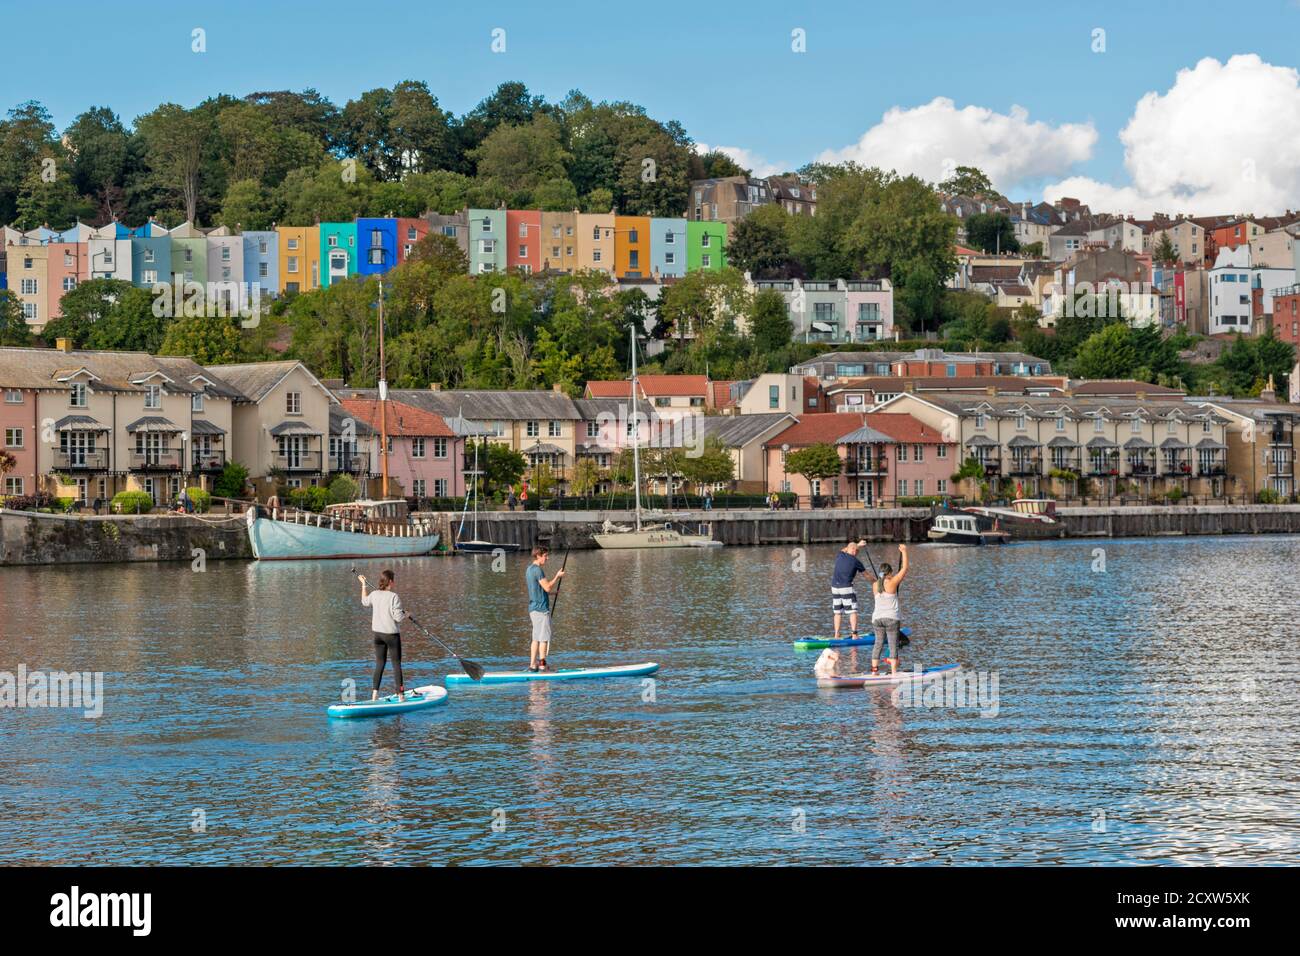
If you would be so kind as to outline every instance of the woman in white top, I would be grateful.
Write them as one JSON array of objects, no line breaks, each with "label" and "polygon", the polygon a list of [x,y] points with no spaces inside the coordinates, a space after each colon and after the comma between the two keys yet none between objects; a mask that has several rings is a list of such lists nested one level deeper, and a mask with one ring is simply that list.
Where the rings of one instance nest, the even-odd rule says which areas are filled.
[{"label": "woman in white top", "polygon": [[378,589],[369,593],[366,578],[360,574],[362,604],[372,608],[372,627],[375,656],[372,685],[372,700],[376,700],[388,654],[392,654],[398,700],[403,700],[404,694],[400,632],[400,623],[406,616],[398,595],[392,588],[395,576],[391,570],[385,569],[380,573]]},{"label": "woman in white top", "polygon": [[880,569],[880,577],[873,583],[874,605],[872,620],[876,637],[873,644],[871,671],[873,675],[878,673],[879,656],[887,637],[889,645],[889,660],[892,673],[896,673],[898,664],[898,643],[901,613],[899,603],[898,589],[908,570],[909,564],[907,545],[903,544],[899,547],[901,558],[899,570],[895,574],[890,564],[882,562]]}]

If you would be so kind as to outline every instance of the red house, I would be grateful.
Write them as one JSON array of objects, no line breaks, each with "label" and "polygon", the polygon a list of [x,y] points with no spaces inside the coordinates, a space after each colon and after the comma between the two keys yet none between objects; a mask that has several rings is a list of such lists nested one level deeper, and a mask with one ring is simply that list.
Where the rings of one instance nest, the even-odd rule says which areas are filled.
[{"label": "red house", "polygon": [[506,210],[506,235],[507,267],[529,273],[541,271],[542,253],[541,212],[536,210]]}]

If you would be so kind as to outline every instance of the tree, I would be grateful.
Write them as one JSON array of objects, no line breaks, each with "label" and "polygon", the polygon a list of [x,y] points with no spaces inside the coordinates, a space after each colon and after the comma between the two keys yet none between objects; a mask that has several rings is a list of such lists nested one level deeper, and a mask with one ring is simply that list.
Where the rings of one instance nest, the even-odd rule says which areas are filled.
[{"label": "tree", "polygon": [[707,153],[692,155],[691,172],[691,180],[731,177],[736,176],[750,176],[750,171],[740,165],[730,156],[717,150],[713,150]]},{"label": "tree", "polygon": [[946,180],[938,184],[938,189],[944,193],[968,197],[991,196],[998,195],[990,179],[979,168],[968,166],[957,166],[953,174]]},{"label": "tree", "polygon": [[186,221],[196,221],[201,184],[200,179],[206,157],[213,148],[214,132],[211,112],[200,107],[189,111],[174,103],[165,103],[136,121],[136,128],[145,145],[147,164],[156,185],[181,201]]},{"label": "tree", "polygon": [[680,465],[681,474],[687,480],[695,483],[698,491],[705,486],[731,481],[735,473],[735,462],[728,450],[716,436],[711,435],[706,437],[698,455],[683,455]]},{"label": "tree", "polygon": [[[154,314],[152,290],[132,287],[118,293],[109,306],[107,313],[91,324],[85,338],[85,346],[90,349],[120,351],[137,351],[156,354],[162,346],[165,335],[166,320]],[[98,282],[117,280],[92,280]]]},{"label": "tree", "polygon": [[220,217],[221,223],[232,229],[247,231],[269,230],[277,219],[276,206],[258,180],[250,178],[232,182],[223,201]]},{"label": "tree", "polygon": [[[478,443],[478,467],[483,471],[482,482],[482,494],[491,495],[499,490],[503,491],[515,485],[520,479],[527,468],[527,461],[522,453],[512,450],[508,445],[498,442],[490,442],[485,439]],[[475,459],[475,442],[467,442],[466,460],[472,463]]]},{"label": "tree", "polygon": [[187,356],[200,365],[226,364],[235,362],[240,358],[241,344],[239,326],[234,318],[212,317],[200,315],[178,317],[172,321],[165,334],[159,354],[173,356]]},{"label": "tree", "polygon": [[367,91],[344,107],[339,118],[339,144],[345,154],[359,159],[378,180],[397,181],[407,172],[426,172],[447,167],[453,161],[452,134],[449,119],[424,82],[407,80],[399,83],[391,89],[379,88]]},{"label": "tree", "polygon": [[226,462],[220,474],[214,481],[212,491],[213,497],[232,498],[241,498],[244,494],[249,472],[247,467],[236,461],[231,460]]},{"label": "tree", "polygon": [[149,290],[135,288],[123,279],[89,279],[63,295],[59,303],[61,315],[47,323],[41,335],[48,343],[60,338],[68,339],[76,348],[86,347],[97,324],[110,316],[119,302],[130,296],[133,311],[143,299],[151,310],[152,297]]},{"label": "tree", "polygon": [[1107,326],[1087,339],[1080,347],[1072,365],[1074,374],[1079,377],[1095,379],[1116,378],[1131,378],[1140,361],[1132,330],[1126,323],[1118,322]]},{"label": "tree", "polygon": [[778,204],[767,204],[756,209],[733,227],[727,246],[727,257],[729,264],[758,278],[783,277],[788,272],[792,262],[789,235],[789,215]]},{"label": "tree", "polygon": [[480,180],[494,181],[511,195],[511,205],[527,205],[531,203],[533,190],[544,182],[565,178],[566,165],[572,157],[563,147],[559,124],[549,115],[539,114],[526,126],[498,126],[469,157],[475,162]]},{"label": "tree", "polygon": [[20,300],[11,290],[0,289],[0,346],[11,347],[29,347],[32,343],[32,335],[23,313]]},{"label": "tree", "polygon": [[831,479],[840,476],[843,471],[843,462],[835,446],[827,443],[817,443],[791,452],[786,456],[785,472],[803,475],[811,487],[814,481]]},{"label": "tree", "polygon": [[1176,261],[1177,255],[1169,233],[1162,232],[1152,251],[1152,255],[1154,260],[1161,263],[1172,263]]},{"label": "tree", "polygon": [[531,478],[530,485],[537,498],[549,498],[557,486],[557,480],[554,469],[549,462],[543,460],[536,463],[531,470]]},{"label": "tree", "polygon": [[16,218],[18,198],[23,182],[42,166],[42,159],[58,157],[59,149],[51,114],[37,101],[27,101],[9,111],[7,120],[0,121],[0,222],[11,223]]},{"label": "tree", "polygon": [[966,220],[965,228],[968,243],[986,252],[1000,251],[1006,253],[1018,252],[1021,246],[1015,237],[1014,226],[1009,217],[1002,213],[974,214]]},{"label": "tree", "polygon": [[987,500],[991,494],[984,465],[976,457],[968,457],[963,462],[959,469],[951,475],[951,481],[954,486],[960,487],[966,482],[970,482],[976,486],[980,493],[981,500]]},{"label": "tree", "polygon": [[589,456],[582,456],[575,461],[570,486],[572,493],[579,496],[589,496],[595,489],[600,479],[600,469],[595,460]]},{"label": "tree", "polygon": [[329,503],[334,504],[346,503],[356,500],[360,492],[358,483],[347,474],[338,474],[333,477],[328,486]]},{"label": "tree", "polygon": [[793,336],[794,328],[789,316],[784,296],[772,289],[765,289],[755,294],[750,312],[749,326],[755,349],[761,353],[773,353],[780,352],[788,347]]}]

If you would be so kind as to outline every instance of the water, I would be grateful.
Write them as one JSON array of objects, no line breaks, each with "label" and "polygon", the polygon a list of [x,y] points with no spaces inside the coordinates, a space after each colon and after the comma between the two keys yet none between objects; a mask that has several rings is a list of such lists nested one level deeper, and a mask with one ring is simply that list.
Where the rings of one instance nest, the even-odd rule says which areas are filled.
[{"label": "water", "polygon": [[[331,722],[323,712],[349,677],[368,687],[369,622],[345,563],[161,565],[0,570],[0,669],[105,671],[105,714],[95,721],[69,710],[0,710],[0,862],[12,864],[815,863],[1300,863],[1296,617],[1300,537],[1028,542],[996,550],[918,546],[903,605],[915,638],[903,662],[958,662],[999,675],[998,716],[967,709],[897,709],[883,690],[817,691],[810,677],[816,653],[794,654],[789,640],[828,631],[830,547],[808,548],[805,574],[788,548],[573,553],[556,617],[555,665],[660,662],[652,699],[640,679],[453,689],[447,707],[387,719]],[[490,557],[392,561],[406,606],[471,658],[517,669],[528,650],[522,555],[494,574]],[[452,663],[413,630],[403,637],[409,683],[440,679]],[[1093,572],[1102,547],[1106,573]]]}]

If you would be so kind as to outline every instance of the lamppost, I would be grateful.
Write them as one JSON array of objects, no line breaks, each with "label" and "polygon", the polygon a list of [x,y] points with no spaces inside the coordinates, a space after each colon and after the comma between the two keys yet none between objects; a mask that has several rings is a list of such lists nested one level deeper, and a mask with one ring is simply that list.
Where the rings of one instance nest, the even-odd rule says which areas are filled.
[{"label": "lamppost", "polygon": [[787,443],[783,443],[781,447],[782,453],[782,463],[783,473],[782,492],[788,492],[789,488],[787,462],[788,455],[791,446]]}]

